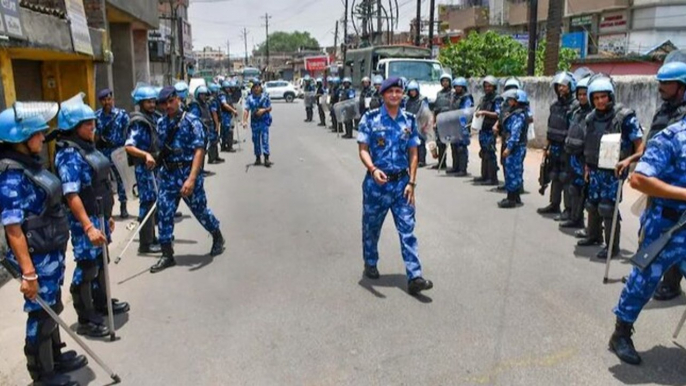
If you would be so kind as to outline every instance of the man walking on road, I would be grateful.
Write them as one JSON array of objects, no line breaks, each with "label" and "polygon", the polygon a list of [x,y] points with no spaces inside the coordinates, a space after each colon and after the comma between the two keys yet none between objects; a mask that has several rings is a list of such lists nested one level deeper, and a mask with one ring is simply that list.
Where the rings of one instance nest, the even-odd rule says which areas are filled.
[{"label": "man walking on road", "polygon": [[360,159],[368,171],[363,183],[363,256],[365,264],[364,275],[371,279],[378,279],[380,275],[377,268],[378,256],[378,243],[383,222],[390,208],[401,240],[401,249],[408,279],[408,291],[412,296],[433,287],[432,282],[423,278],[417,248],[417,240],[414,235],[416,174],[418,163],[418,148],[420,141],[415,116],[401,109],[400,104],[403,97],[403,82],[398,78],[393,77],[385,80],[380,90],[384,103],[381,108],[370,110],[361,120],[357,138]]}]

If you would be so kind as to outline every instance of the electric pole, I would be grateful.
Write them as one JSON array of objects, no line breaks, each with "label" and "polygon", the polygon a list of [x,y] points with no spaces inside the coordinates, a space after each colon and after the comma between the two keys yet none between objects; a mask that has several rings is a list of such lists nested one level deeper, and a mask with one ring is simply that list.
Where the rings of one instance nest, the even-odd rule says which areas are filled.
[{"label": "electric pole", "polygon": [[414,40],[415,46],[420,46],[421,42],[421,0],[417,0],[416,11],[415,33],[415,38]]},{"label": "electric pole", "polygon": [[382,7],[381,0],[377,0],[377,29],[376,31],[378,39],[377,41],[377,45],[381,45],[382,43],[383,32],[382,31]]},{"label": "electric pole", "polygon": [[348,0],[345,0],[345,11],[343,33],[343,76],[345,76],[345,71],[347,55],[347,41],[348,33],[347,35],[348,19]]},{"label": "electric pole", "polygon": [[528,13],[529,23],[528,31],[529,33],[528,52],[527,75],[530,76],[534,76],[535,72],[535,63],[537,43],[537,16],[538,0],[529,0],[529,15]]},{"label": "electric pole", "polygon": [[560,39],[564,9],[565,4],[564,0],[550,0],[546,25],[546,42],[544,64],[544,75],[549,76],[554,75],[557,71],[559,59]]},{"label": "electric pole", "polygon": [[244,66],[247,67],[248,65],[248,56],[247,41],[247,37],[248,33],[246,28],[244,27],[241,35],[244,41],[244,48],[245,52],[244,61],[245,61]]},{"label": "electric pole", "polygon": [[228,72],[231,72],[232,69],[231,68],[230,49],[230,40],[227,39],[226,43],[227,49],[227,64]]},{"label": "electric pole", "polygon": [[430,0],[429,11],[429,27],[428,38],[429,42],[428,44],[433,56],[433,50],[434,30],[435,0]]},{"label": "electric pole", "polygon": [[335,31],[334,50],[334,62],[337,58],[338,50],[338,31],[339,23],[340,22],[336,21]]},{"label": "electric pole", "polygon": [[265,68],[269,66],[270,59],[269,38],[269,19],[272,17],[267,14],[269,13],[265,13],[265,16],[262,18],[265,20],[266,36],[265,49],[266,47],[266,64]]}]

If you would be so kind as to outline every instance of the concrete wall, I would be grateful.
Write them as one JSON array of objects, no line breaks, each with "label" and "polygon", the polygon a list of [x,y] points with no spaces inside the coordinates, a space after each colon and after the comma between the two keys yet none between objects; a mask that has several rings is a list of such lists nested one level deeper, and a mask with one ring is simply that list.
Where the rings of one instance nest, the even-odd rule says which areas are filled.
[{"label": "concrete wall", "polygon": [[122,11],[123,11],[143,22],[153,29],[157,29],[159,25],[158,8],[158,0],[105,0],[111,5]]},{"label": "concrete wall", "polygon": [[[652,76],[618,76],[613,78],[616,83],[616,95],[619,102],[635,110],[639,121],[647,132],[655,112],[660,103],[657,83]],[[528,146],[540,148],[545,145],[549,107],[556,97],[551,85],[552,77],[525,77],[520,79],[524,84],[524,88],[528,95],[534,116],[534,122],[536,134],[536,139],[530,142]],[[476,103],[483,95],[483,91],[479,85],[480,79],[470,79],[470,88]]]},{"label": "concrete wall", "polygon": [[110,31],[111,45],[114,58],[114,63],[112,64],[113,80],[113,90],[117,105],[130,111],[133,110],[133,102],[131,101],[130,94],[135,85],[135,69],[134,54],[133,31],[130,23],[110,23]]},{"label": "concrete wall", "polygon": [[143,82],[150,83],[150,67],[148,45],[148,30],[133,30],[133,37],[134,58],[135,72],[135,82]]}]

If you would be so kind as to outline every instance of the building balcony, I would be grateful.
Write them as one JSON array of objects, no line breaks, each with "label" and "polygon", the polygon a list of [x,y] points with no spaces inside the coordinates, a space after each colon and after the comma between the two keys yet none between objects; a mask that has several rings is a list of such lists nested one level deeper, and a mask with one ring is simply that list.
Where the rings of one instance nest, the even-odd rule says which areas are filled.
[{"label": "building balcony", "polygon": [[481,6],[472,7],[459,9],[449,9],[445,14],[440,16],[441,24],[446,25],[448,30],[457,30],[468,31],[477,28],[489,26],[489,8]]}]

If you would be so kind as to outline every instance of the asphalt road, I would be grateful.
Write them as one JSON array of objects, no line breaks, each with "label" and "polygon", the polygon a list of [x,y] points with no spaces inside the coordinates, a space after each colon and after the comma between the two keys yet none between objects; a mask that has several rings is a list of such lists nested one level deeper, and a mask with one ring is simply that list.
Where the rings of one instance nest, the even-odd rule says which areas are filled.
[{"label": "asphalt road", "polygon": [[[470,185],[467,179],[446,177],[428,169],[419,170],[417,197],[417,233],[425,277],[434,281],[435,288],[419,298],[408,296],[397,235],[389,218],[380,243],[380,281],[362,279],[361,239],[361,183],[365,171],[358,160],[355,141],[342,139],[313,123],[305,124],[303,103],[275,102],[271,135],[273,168],[253,167],[252,145],[246,131],[241,131],[242,152],[223,155],[228,162],[208,167],[217,173],[205,181],[211,209],[220,217],[228,249],[216,258],[207,257],[212,239],[193,218],[185,217],[175,229],[178,266],[153,276],[146,271],[155,259],[136,255],[133,249],[112,271],[114,296],[132,303],[128,318],[118,318],[118,342],[88,341],[128,385],[541,385],[686,384],[686,350],[670,336],[684,308],[685,298],[662,304],[650,303],[636,325],[635,342],[645,361],[639,368],[621,364],[606,348],[615,320],[611,311],[623,286],[618,280],[631,269],[626,260],[613,260],[610,285],[602,285],[604,264],[593,258],[598,248],[576,248],[572,234],[559,231],[554,221],[536,214],[535,209],[548,201],[537,193],[538,152],[530,151],[526,165],[524,206],[514,210],[497,209],[496,203],[503,195]],[[0,384],[28,384],[22,350],[25,318],[15,282],[0,287]],[[628,210],[636,194],[626,187],[621,253],[627,259],[636,248],[637,220]],[[91,368],[74,374],[79,380],[97,385],[109,383],[108,376],[91,361]],[[74,324],[76,317],[65,285],[65,319]],[[473,146],[469,170],[475,174],[479,167]],[[122,246],[123,221],[112,250]]]}]

